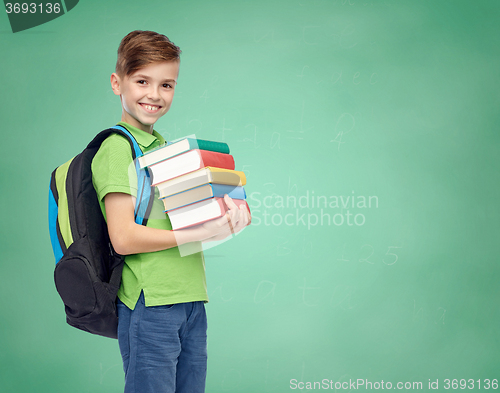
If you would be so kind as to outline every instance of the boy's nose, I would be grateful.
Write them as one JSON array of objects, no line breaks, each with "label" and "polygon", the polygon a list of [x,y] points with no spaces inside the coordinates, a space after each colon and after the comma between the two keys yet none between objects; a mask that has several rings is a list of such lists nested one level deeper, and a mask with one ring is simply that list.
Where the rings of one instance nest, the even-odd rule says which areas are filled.
[{"label": "boy's nose", "polygon": [[159,89],[153,87],[151,88],[150,88],[147,95],[149,99],[154,100],[158,100],[160,98]]}]

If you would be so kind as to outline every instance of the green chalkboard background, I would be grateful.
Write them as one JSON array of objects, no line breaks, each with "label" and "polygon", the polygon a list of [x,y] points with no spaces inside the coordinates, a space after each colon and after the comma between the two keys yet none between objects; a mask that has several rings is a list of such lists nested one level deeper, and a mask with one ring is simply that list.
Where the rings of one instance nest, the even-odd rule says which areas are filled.
[{"label": "green chalkboard background", "polygon": [[328,382],[329,390],[348,391],[347,382],[360,379],[383,386],[429,389],[429,380],[443,392],[447,379],[467,380],[467,391],[482,389],[500,379],[499,182],[500,1],[492,0],[349,0],[165,1],[81,0],[71,12],[38,27],[12,34],[6,14],[0,14],[0,69],[1,169],[0,390],[4,392],[120,392],[123,388],[123,374],[117,341],[83,333],[66,325],[62,304],[53,285],[54,262],[47,230],[47,196],[50,171],[79,152],[96,133],[120,120],[121,104],[108,85],[120,39],[132,29],[155,30],[167,35],[183,50],[179,83],[172,108],[155,129],[171,140],[188,134],[229,143],[238,168],[248,173],[247,195],[254,217],[253,225],[236,238],[206,252],[209,297],[209,366],[206,392],[286,392],[308,387],[305,382]]}]

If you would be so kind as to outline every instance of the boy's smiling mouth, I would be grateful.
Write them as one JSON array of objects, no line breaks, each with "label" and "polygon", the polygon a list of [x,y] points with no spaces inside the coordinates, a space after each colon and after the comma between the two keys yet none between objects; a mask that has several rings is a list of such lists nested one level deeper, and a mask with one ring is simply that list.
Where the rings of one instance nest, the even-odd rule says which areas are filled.
[{"label": "boy's smiling mouth", "polygon": [[154,105],[142,103],[139,104],[148,112],[153,113],[158,111],[161,107],[161,106]]}]

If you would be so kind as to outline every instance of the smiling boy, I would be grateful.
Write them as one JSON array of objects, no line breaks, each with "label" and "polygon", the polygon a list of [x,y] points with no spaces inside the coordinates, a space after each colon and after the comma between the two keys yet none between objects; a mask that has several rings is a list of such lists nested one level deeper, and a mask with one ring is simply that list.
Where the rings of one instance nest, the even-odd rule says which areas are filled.
[{"label": "smiling boy", "polygon": [[[206,342],[207,325],[204,303],[208,301],[203,252],[181,257],[177,246],[188,242],[220,240],[244,228],[251,221],[247,208],[238,208],[226,194],[225,200],[229,210],[225,216],[190,229],[173,231],[161,201],[156,197],[146,226],[135,224],[134,213],[137,185],[130,146],[127,140],[119,134],[113,134],[104,141],[92,162],[93,182],[106,220],[112,245],[116,252],[126,256],[118,296],[118,338],[125,374],[125,392],[157,393],[164,392],[204,393],[207,361]],[[151,31],[134,31],[124,37],[119,47],[116,71],[111,76],[111,85],[114,93],[120,97],[122,106],[121,124],[132,134],[144,153],[166,142],[153,128],[157,120],[168,112],[172,103],[179,73],[180,51],[166,36]]]},{"label": "smiling boy", "polygon": [[151,64],[139,70],[127,77],[121,77],[116,72],[111,75],[111,83],[114,93],[121,96],[122,104],[122,121],[151,134],[153,126],[159,118],[166,114],[170,108],[173,98],[179,72],[179,61],[166,61],[164,62]]}]

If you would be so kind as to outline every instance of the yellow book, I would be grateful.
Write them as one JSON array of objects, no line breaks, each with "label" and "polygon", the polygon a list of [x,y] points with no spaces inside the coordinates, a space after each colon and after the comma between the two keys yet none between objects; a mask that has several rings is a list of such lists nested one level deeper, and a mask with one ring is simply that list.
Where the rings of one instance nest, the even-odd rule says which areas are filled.
[{"label": "yellow book", "polygon": [[200,169],[155,185],[159,191],[159,197],[162,198],[196,187],[209,183],[213,183],[237,186],[242,186],[246,184],[246,177],[244,172],[214,167],[205,167]]}]

